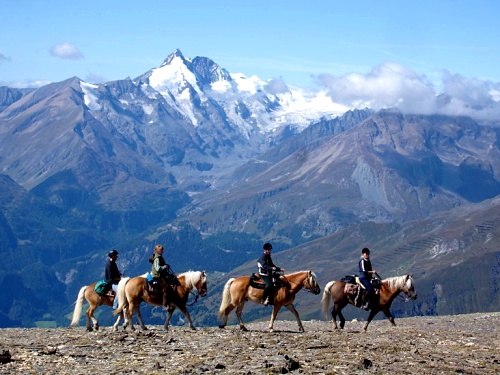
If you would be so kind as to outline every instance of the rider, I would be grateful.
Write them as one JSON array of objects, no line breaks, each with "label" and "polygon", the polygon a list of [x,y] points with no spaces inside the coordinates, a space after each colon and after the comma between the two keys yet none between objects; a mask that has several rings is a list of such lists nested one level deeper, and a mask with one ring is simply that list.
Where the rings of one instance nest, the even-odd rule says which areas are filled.
[{"label": "rider", "polygon": [[366,247],[361,250],[361,257],[358,263],[359,271],[360,274],[359,279],[361,283],[365,288],[366,294],[364,301],[364,305],[360,307],[368,311],[370,307],[370,302],[374,302],[373,300],[375,296],[374,289],[371,283],[372,275],[377,273],[372,267],[370,259],[370,250]]},{"label": "rider", "polygon": [[122,276],[118,269],[116,262],[119,252],[114,249],[108,252],[108,259],[105,266],[105,274],[104,279],[106,283],[106,291],[111,289],[115,292],[115,296],[113,305],[113,309],[116,309],[118,306],[118,299],[116,293],[118,284]]},{"label": "rider", "polygon": [[170,266],[166,262],[163,256],[164,248],[161,244],[157,244],[154,249],[154,253],[150,260],[152,264],[152,269],[151,274],[154,279],[157,279],[162,287],[163,297],[162,306],[169,306],[168,295],[168,284],[167,279],[170,273]]},{"label": "rider", "polygon": [[276,266],[273,262],[270,254],[273,246],[269,243],[265,243],[263,246],[263,251],[262,255],[258,258],[258,272],[260,276],[266,285],[263,295],[261,303],[265,305],[273,304],[274,296],[273,271],[279,271],[284,272],[284,269]]}]

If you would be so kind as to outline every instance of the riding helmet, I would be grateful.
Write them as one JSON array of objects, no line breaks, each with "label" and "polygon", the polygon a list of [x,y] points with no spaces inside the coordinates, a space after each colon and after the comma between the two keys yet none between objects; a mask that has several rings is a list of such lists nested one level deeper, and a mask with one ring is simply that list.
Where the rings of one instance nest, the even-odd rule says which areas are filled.
[{"label": "riding helmet", "polygon": [[263,249],[266,250],[272,250],[272,245],[270,243],[266,243],[263,245]]},{"label": "riding helmet", "polygon": [[113,257],[119,254],[117,250],[113,249],[114,250],[109,251],[108,255],[109,257]]},{"label": "riding helmet", "polygon": [[369,249],[365,247],[365,248],[362,249],[362,254],[366,254],[364,253],[369,254],[370,254],[370,250]]}]

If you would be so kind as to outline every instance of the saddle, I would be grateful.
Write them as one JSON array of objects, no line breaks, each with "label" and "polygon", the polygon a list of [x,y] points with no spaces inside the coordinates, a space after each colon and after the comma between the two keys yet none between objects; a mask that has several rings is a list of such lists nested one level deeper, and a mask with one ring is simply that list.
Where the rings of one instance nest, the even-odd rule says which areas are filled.
[{"label": "saddle", "polygon": [[[250,276],[250,286],[257,289],[265,289],[266,284],[265,283],[259,275],[253,272]],[[278,288],[282,285],[281,280],[277,277],[273,277],[273,280],[274,288]]]},{"label": "saddle", "polygon": [[[148,293],[153,294],[159,294],[163,293],[163,289],[162,284],[158,279],[152,277],[150,273],[146,277],[146,289]],[[180,285],[179,281],[175,275],[169,274],[165,279],[166,283],[167,283],[166,287],[175,290],[178,285]]]}]

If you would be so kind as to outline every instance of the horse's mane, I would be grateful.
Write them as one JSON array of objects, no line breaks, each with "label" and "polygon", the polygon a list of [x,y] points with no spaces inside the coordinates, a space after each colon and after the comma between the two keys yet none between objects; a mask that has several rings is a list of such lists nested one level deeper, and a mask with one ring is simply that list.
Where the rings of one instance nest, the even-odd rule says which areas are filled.
[{"label": "horse's mane", "polygon": [[190,289],[194,288],[196,284],[200,281],[202,273],[203,272],[197,271],[192,271],[190,270],[179,275],[180,278],[180,276],[184,276],[185,278],[187,283],[186,288]]},{"label": "horse's mane", "polygon": [[[303,270],[301,271],[297,271],[289,274],[288,276],[290,276],[302,273],[307,273],[310,271],[308,270]],[[310,273],[316,278],[316,274],[313,272]]]},{"label": "horse's mane", "polygon": [[395,288],[396,289],[400,289],[404,287],[407,281],[408,274],[403,276],[398,276],[392,277],[382,280],[383,283],[387,283],[387,284],[391,289]]}]

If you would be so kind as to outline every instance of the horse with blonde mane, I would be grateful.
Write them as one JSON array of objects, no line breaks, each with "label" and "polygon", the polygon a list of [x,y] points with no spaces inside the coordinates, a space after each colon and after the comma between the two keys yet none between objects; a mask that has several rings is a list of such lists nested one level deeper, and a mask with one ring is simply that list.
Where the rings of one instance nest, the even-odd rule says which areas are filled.
[{"label": "horse with blonde mane", "polygon": [[[135,310],[141,329],[146,330],[147,328],[143,322],[140,310],[140,305],[142,301],[154,306],[162,306],[163,300],[163,293],[153,293],[147,290],[147,273],[138,277],[122,279],[118,285],[117,295],[119,299],[119,305],[114,312],[115,315],[125,312],[125,321],[123,325],[125,330],[130,323],[130,329],[135,330],[132,320],[132,316]],[[207,293],[206,271],[188,271],[177,276],[179,284],[173,290],[169,291],[168,297],[169,303],[167,310],[168,313],[164,325],[164,329],[168,331],[169,324],[173,313],[177,307],[182,312],[189,322],[190,328],[194,330],[195,328],[187,308],[187,303],[189,296],[192,292],[192,289],[196,289],[195,302],[199,296],[205,297]]]},{"label": "horse with blonde mane", "polygon": [[[394,327],[396,325],[393,317],[390,311],[391,304],[400,293],[404,293],[411,300],[417,299],[417,293],[414,288],[412,275],[406,275],[404,276],[393,277],[382,280],[380,292],[377,297],[378,303],[374,303],[370,312],[367,320],[363,328],[365,332],[369,324],[379,311],[383,312]],[[328,314],[330,299],[333,299],[332,320],[334,325],[334,329],[338,329],[336,318],[338,314],[340,320],[340,328],[343,329],[345,325],[345,319],[341,311],[345,306],[349,303],[357,307],[354,301],[354,295],[345,292],[346,281],[330,281],[325,287],[322,299],[322,310],[326,319]]]},{"label": "horse with blonde mane", "polygon": [[[96,282],[87,286],[84,286],[80,289],[77,297],[70,327],[73,327],[77,325],[80,319],[85,298],[89,304],[89,307],[86,312],[86,329],[90,331],[99,329],[99,324],[94,315],[94,313],[99,306],[104,305],[112,307],[115,297],[107,294],[103,295],[98,294],[94,289]],[[123,318],[123,314],[120,314],[113,326],[113,330],[117,330],[119,323]]]},{"label": "horse with blonde mane", "polygon": [[[311,292],[317,296],[320,292],[320,288],[316,280],[315,274],[311,271],[301,271],[290,274],[280,276],[280,285],[275,292],[274,303],[269,328],[270,332],[273,332],[273,325],[278,312],[283,305],[290,310],[297,320],[299,331],[304,332],[303,326],[298,313],[293,304],[296,295],[300,290],[304,289]],[[235,308],[241,330],[247,331],[242,319],[242,313],[246,300],[256,303],[260,305],[264,290],[252,285],[250,276],[241,276],[236,278],[232,278],[227,281],[223,289],[222,300],[219,310],[219,317],[222,321],[218,328],[223,328],[227,325],[228,315]]]}]

